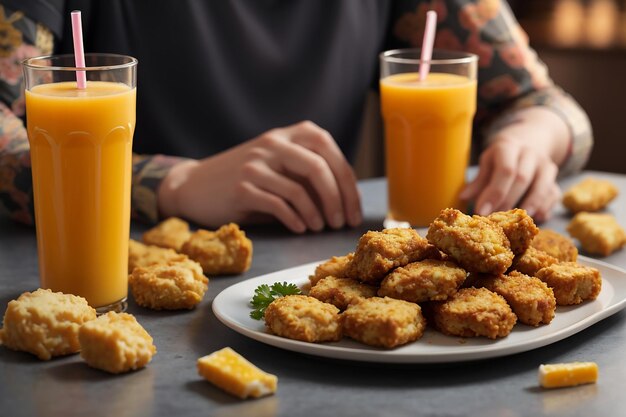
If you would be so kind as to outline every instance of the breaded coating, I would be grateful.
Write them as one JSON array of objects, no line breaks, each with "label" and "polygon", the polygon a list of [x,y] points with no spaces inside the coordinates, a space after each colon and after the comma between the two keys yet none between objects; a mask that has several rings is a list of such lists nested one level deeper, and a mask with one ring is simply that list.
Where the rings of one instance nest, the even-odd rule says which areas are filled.
[{"label": "breaded coating", "polygon": [[183,244],[188,240],[191,235],[188,223],[176,217],[170,217],[144,233],[142,237],[144,243],[150,245],[173,249],[179,253]]},{"label": "breaded coating", "polygon": [[29,352],[42,360],[48,360],[56,356],[66,355],[78,352],[80,348],[78,337],[78,332],[81,325],[96,318],[96,310],[88,305],[87,301],[82,297],[52,291],[48,289],[37,289],[36,291],[23,293],[15,300],[9,302],[4,316],[3,327],[0,331],[0,343],[12,350]]},{"label": "breaded coating", "polygon": [[539,230],[532,219],[525,210],[517,208],[507,211],[494,212],[487,217],[500,226],[503,230],[510,243],[511,249],[515,255],[524,253]]},{"label": "breaded coating", "polygon": [[192,234],[188,241],[183,244],[182,252],[186,254],[192,259],[200,263],[206,275],[215,275],[238,274],[245,272],[250,268],[252,259],[253,248],[251,240],[247,238],[245,232],[239,229],[237,224],[231,223],[221,227],[215,232],[204,230],[199,230]]},{"label": "breaded coating", "polygon": [[557,305],[572,305],[579,304],[586,300],[595,300],[598,296],[601,290],[602,283],[601,274],[597,269],[572,262],[567,262],[552,265],[542,269],[537,272],[537,277],[543,281],[553,289]]},{"label": "breaded coating", "polygon": [[351,304],[357,301],[361,298],[367,298],[375,296],[377,291],[377,287],[363,283],[353,279],[347,278],[340,278],[330,275],[318,281],[310,290],[309,295],[323,302],[335,305],[339,310],[344,310]]},{"label": "breaded coating", "polygon": [[535,326],[542,324],[549,324],[554,317],[556,306],[556,300],[552,289],[547,286],[544,282],[537,278],[526,275],[516,271],[514,271],[509,274],[496,276],[490,275],[484,275],[479,282],[481,286],[502,296],[510,306],[520,322],[528,325]]},{"label": "breaded coating", "polygon": [[304,295],[291,295],[275,299],[267,308],[264,316],[266,325],[271,332],[282,337],[309,342],[316,342],[339,341],[342,336],[342,326],[338,308],[331,304],[325,303],[315,298]]},{"label": "breaded coating", "polygon": [[129,250],[128,273],[130,274],[137,267],[145,267],[156,264],[164,264],[173,261],[183,261],[189,259],[186,255],[177,253],[173,250],[151,245],[147,245],[131,239],[129,242]]},{"label": "breaded coating", "polygon": [[456,292],[467,277],[466,271],[450,261],[430,260],[425,260],[411,263],[396,269],[384,278],[378,291],[378,295],[382,297],[386,296],[416,303],[431,300],[444,300]]},{"label": "breaded coating", "polygon": [[347,269],[348,277],[372,284],[377,284],[394,268],[413,262],[425,259],[441,259],[441,253],[415,230],[411,228],[393,228],[380,231],[369,231],[360,237],[354,256]]},{"label": "breaded coating", "polygon": [[475,272],[498,274],[504,273],[511,265],[514,255],[510,248],[510,244],[502,228],[487,218],[475,215],[471,217],[455,209],[443,209],[440,214],[431,224],[428,230],[427,239],[439,249],[450,256],[455,262],[468,271]]},{"label": "breaded coating", "polygon": [[129,284],[133,297],[138,305],[156,310],[167,310],[192,309],[201,301],[208,287],[208,279],[203,275],[201,266],[196,262],[188,259],[180,262],[169,262],[165,264],[157,264],[145,267],[137,267],[129,277]]},{"label": "breaded coating", "polygon": [[417,340],[422,336],[426,326],[426,321],[421,313],[421,309],[417,304],[386,297],[374,297],[360,300],[357,304],[351,304],[342,315],[345,335],[366,345],[382,347],[390,349]]},{"label": "breaded coating", "polygon": [[354,253],[351,252],[343,256],[333,256],[329,260],[318,265],[315,269],[314,274],[309,276],[310,285],[315,286],[319,280],[328,276],[333,276],[337,278],[347,278],[347,268],[349,264],[353,259]]},{"label": "breaded coating", "polygon": [[591,212],[601,210],[617,196],[619,192],[618,188],[614,184],[609,181],[595,178],[586,178],[568,189],[563,195],[562,200],[562,204],[573,213],[584,212],[582,211]]},{"label": "breaded coating", "polygon": [[109,312],[80,327],[79,338],[81,349],[81,356],[89,366],[115,374],[143,368],[152,358],[156,353],[156,348],[153,343],[153,339],[148,333],[137,321],[133,315],[126,313]]},{"label": "breaded coating", "polygon": [[531,246],[523,254],[515,256],[511,269],[532,277],[534,277],[539,270],[543,268],[559,262],[559,260],[545,252],[537,249]]},{"label": "breaded coating", "polygon": [[485,288],[462,288],[446,301],[434,302],[431,308],[435,325],[442,333],[453,336],[470,337],[482,336],[492,339],[500,337],[506,337],[512,330],[516,322],[517,318],[503,297]]},{"label": "breaded coating", "polygon": [[574,262],[577,260],[578,250],[572,240],[566,236],[549,229],[540,229],[538,233],[531,242],[531,246],[556,258],[561,262]]},{"label": "breaded coating", "polygon": [[581,212],[575,215],[567,227],[567,230],[571,236],[579,240],[584,251],[589,253],[603,256],[607,256],[617,250],[622,248],[626,243],[626,233],[612,214],[605,214]]}]

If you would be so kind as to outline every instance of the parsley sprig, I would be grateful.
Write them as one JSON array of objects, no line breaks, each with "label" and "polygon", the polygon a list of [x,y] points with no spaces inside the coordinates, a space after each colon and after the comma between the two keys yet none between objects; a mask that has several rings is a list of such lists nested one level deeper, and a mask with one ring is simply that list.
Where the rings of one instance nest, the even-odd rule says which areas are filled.
[{"label": "parsley sprig", "polygon": [[271,285],[263,284],[256,288],[254,295],[250,303],[254,310],[250,313],[250,317],[256,320],[263,319],[265,311],[269,304],[277,298],[283,297],[289,295],[296,295],[301,294],[301,291],[296,284],[289,284],[285,282],[282,283],[278,282]]}]

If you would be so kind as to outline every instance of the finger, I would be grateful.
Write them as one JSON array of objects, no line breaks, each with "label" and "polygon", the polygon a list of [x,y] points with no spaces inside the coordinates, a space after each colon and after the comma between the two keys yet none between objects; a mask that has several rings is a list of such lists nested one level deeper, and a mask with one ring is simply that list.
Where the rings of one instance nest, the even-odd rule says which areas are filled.
[{"label": "finger", "polygon": [[466,185],[459,195],[460,200],[468,201],[475,198],[479,193],[487,185],[493,169],[493,160],[491,157],[491,152],[486,151],[480,159],[478,175],[473,181]]},{"label": "finger", "polygon": [[297,214],[283,199],[276,195],[263,190],[249,182],[243,182],[238,185],[242,188],[239,191],[242,196],[242,202],[248,210],[262,213],[269,214],[276,218],[289,229],[297,233],[302,233],[306,231],[306,225]]},{"label": "finger", "polygon": [[490,213],[496,208],[500,206],[509,192],[513,183],[517,165],[519,154],[518,152],[511,152],[504,151],[493,154],[493,162],[494,166],[488,183],[479,196],[476,203],[476,212],[481,215],[486,215]]},{"label": "finger", "polygon": [[530,152],[522,152],[520,155],[517,167],[511,187],[504,200],[495,210],[509,210],[516,206],[516,205],[525,194],[533,180],[536,173],[538,161],[536,155]]},{"label": "finger", "polygon": [[520,205],[520,207],[526,210],[529,215],[535,217],[541,208],[545,213],[546,206],[552,207],[555,202],[551,200],[549,202],[547,196],[553,195],[556,184],[556,178],[558,170],[555,164],[550,162],[540,166],[533,182],[526,195]]},{"label": "finger", "polygon": [[545,198],[541,200],[541,204],[538,208],[535,215],[535,219],[539,222],[543,222],[548,220],[552,216],[554,209],[555,205],[560,201],[561,195],[561,191],[558,185],[555,183],[552,187],[549,195]]},{"label": "finger", "polygon": [[247,163],[242,167],[242,172],[247,179],[260,189],[276,195],[280,197],[292,206],[298,212],[299,216],[306,224],[309,229],[317,231],[323,229],[324,223],[322,216],[318,209],[302,185],[293,180],[282,175],[271,169],[267,164],[257,161],[253,162]]},{"label": "finger", "polygon": [[360,197],[356,183],[356,177],[352,169],[338,145],[329,133],[311,122],[305,122],[300,124],[302,127],[298,134],[293,136],[293,142],[298,144],[320,155],[328,164],[338,184],[343,204],[345,217],[349,225],[354,226],[360,224],[362,217]]}]

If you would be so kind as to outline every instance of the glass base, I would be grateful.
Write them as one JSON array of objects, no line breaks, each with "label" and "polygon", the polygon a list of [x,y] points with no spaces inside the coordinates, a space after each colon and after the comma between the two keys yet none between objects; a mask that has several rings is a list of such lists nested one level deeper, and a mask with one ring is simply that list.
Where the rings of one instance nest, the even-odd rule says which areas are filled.
[{"label": "glass base", "polygon": [[119,313],[127,311],[126,310],[128,305],[126,297],[114,303],[104,306],[96,308],[96,312],[98,316],[109,312],[112,311]]}]

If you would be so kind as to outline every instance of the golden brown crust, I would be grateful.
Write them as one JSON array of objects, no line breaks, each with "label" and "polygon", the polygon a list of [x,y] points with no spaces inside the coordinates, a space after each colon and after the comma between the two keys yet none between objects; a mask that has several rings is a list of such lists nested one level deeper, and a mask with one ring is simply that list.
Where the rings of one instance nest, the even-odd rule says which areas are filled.
[{"label": "golden brown crust", "polygon": [[129,254],[128,269],[129,275],[137,267],[145,267],[156,264],[164,264],[173,261],[183,261],[189,259],[186,255],[177,253],[172,249],[168,249],[156,246],[146,245],[131,239],[129,242]]},{"label": "golden brown crust", "polygon": [[515,257],[513,262],[512,269],[529,276],[534,277],[539,270],[543,268],[559,262],[559,260],[543,251],[537,249],[531,246],[522,254]]},{"label": "golden brown crust", "polygon": [[510,248],[510,244],[502,228],[487,218],[479,216],[468,216],[455,209],[444,209],[440,214],[431,224],[426,238],[439,249],[450,256],[455,262],[468,271],[475,272],[498,274],[504,273],[511,265],[513,258],[513,253]]},{"label": "golden brown crust", "polygon": [[347,278],[347,268],[349,264],[353,259],[354,253],[351,252],[343,256],[332,256],[329,260],[318,265],[315,270],[313,275],[309,276],[310,285],[315,286],[319,280],[328,276],[333,276],[337,278]]},{"label": "golden brown crust", "polygon": [[247,238],[245,232],[239,229],[238,225],[231,223],[221,227],[215,232],[204,230],[199,230],[192,234],[190,238],[184,244],[181,251],[197,262],[201,265],[205,274],[210,275],[240,274],[248,270],[251,264],[253,249],[251,240]]},{"label": "golden brown crust", "polygon": [[500,337],[505,337],[510,333],[516,322],[517,318],[503,297],[485,288],[463,288],[446,301],[433,303],[432,308],[433,319],[436,326],[442,333],[453,336],[468,337],[483,336],[493,339]]},{"label": "golden brown crust", "polygon": [[96,310],[89,306],[85,298],[44,289],[37,289],[36,291],[23,293],[15,300],[9,302],[4,316],[3,327],[0,331],[0,343],[13,350],[29,352],[43,360],[48,360],[53,357],[75,353],[80,350],[78,332],[81,325],[96,318]]},{"label": "golden brown crust", "polygon": [[338,308],[331,304],[325,303],[313,297],[302,295],[289,295],[275,300],[267,307],[264,318],[267,327],[275,334],[282,337],[309,342],[339,341],[342,336],[342,324]]},{"label": "golden brown crust", "polygon": [[331,275],[321,279],[310,290],[309,295],[323,302],[334,305],[341,310],[345,310],[349,304],[355,303],[362,298],[367,298],[375,296],[377,291],[377,287],[362,283],[356,280],[348,278],[339,278]]},{"label": "golden brown crust", "polygon": [[548,229],[540,229],[538,233],[532,241],[531,246],[556,258],[561,262],[575,262],[578,255],[578,250],[572,240],[565,236],[555,231]]},{"label": "golden brown crust", "polygon": [[483,276],[479,283],[483,287],[500,295],[505,299],[517,317],[519,321],[525,324],[536,326],[543,324],[549,324],[552,320],[554,316],[556,307],[556,300],[552,289],[539,279],[514,271],[507,275],[493,276]]},{"label": "golden brown crust", "polygon": [[179,253],[182,247],[182,246],[189,238],[191,234],[189,228],[189,224],[181,219],[174,217],[170,217],[144,233],[142,237],[144,244],[173,249]]},{"label": "golden brown crust", "polygon": [[163,310],[192,309],[201,301],[208,287],[208,279],[203,275],[201,266],[197,262],[188,260],[180,262],[170,262],[166,264],[157,264],[145,267],[137,267],[129,277],[129,285],[133,296],[138,305],[157,310]]},{"label": "golden brown crust", "polygon": [[500,226],[503,230],[510,243],[511,249],[515,255],[524,253],[539,230],[532,219],[525,210],[517,208],[507,211],[495,212],[487,217]]},{"label": "golden brown crust", "polygon": [[436,260],[425,260],[411,263],[396,269],[384,278],[378,291],[380,297],[386,296],[412,302],[419,302],[431,300],[444,300],[456,292],[459,287],[464,281],[467,275],[466,271],[452,262]]},{"label": "golden brown crust", "polygon": [[584,251],[596,255],[607,256],[617,250],[621,249],[626,243],[626,233],[614,217],[610,214],[591,213],[581,212],[576,214],[567,227],[567,229],[571,236],[579,240]]},{"label": "golden brown crust", "polygon": [[373,346],[378,346],[386,348],[393,348],[416,340],[421,337],[426,326],[426,322],[421,312],[421,308],[416,304],[400,300],[389,298],[372,297],[372,298],[363,299],[356,304],[350,305],[346,311],[342,314],[343,318],[344,334],[362,343]]},{"label": "golden brown crust", "polygon": [[574,213],[583,212],[583,211],[590,212],[601,210],[617,196],[619,192],[618,188],[614,184],[609,181],[595,178],[586,178],[568,189],[563,195],[562,202],[564,206]]},{"label": "golden brown crust", "polygon": [[537,277],[543,281],[552,288],[558,305],[572,305],[579,304],[586,300],[593,300],[597,298],[601,290],[602,283],[601,274],[597,269],[572,262],[567,262],[552,265],[542,269],[537,273]]},{"label": "golden brown crust", "polygon": [[381,231],[369,231],[360,238],[352,260],[347,269],[348,277],[372,284],[377,284],[394,268],[413,262],[425,259],[441,259],[441,253],[424,238],[420,236],[413,228],[394,228]]}]

